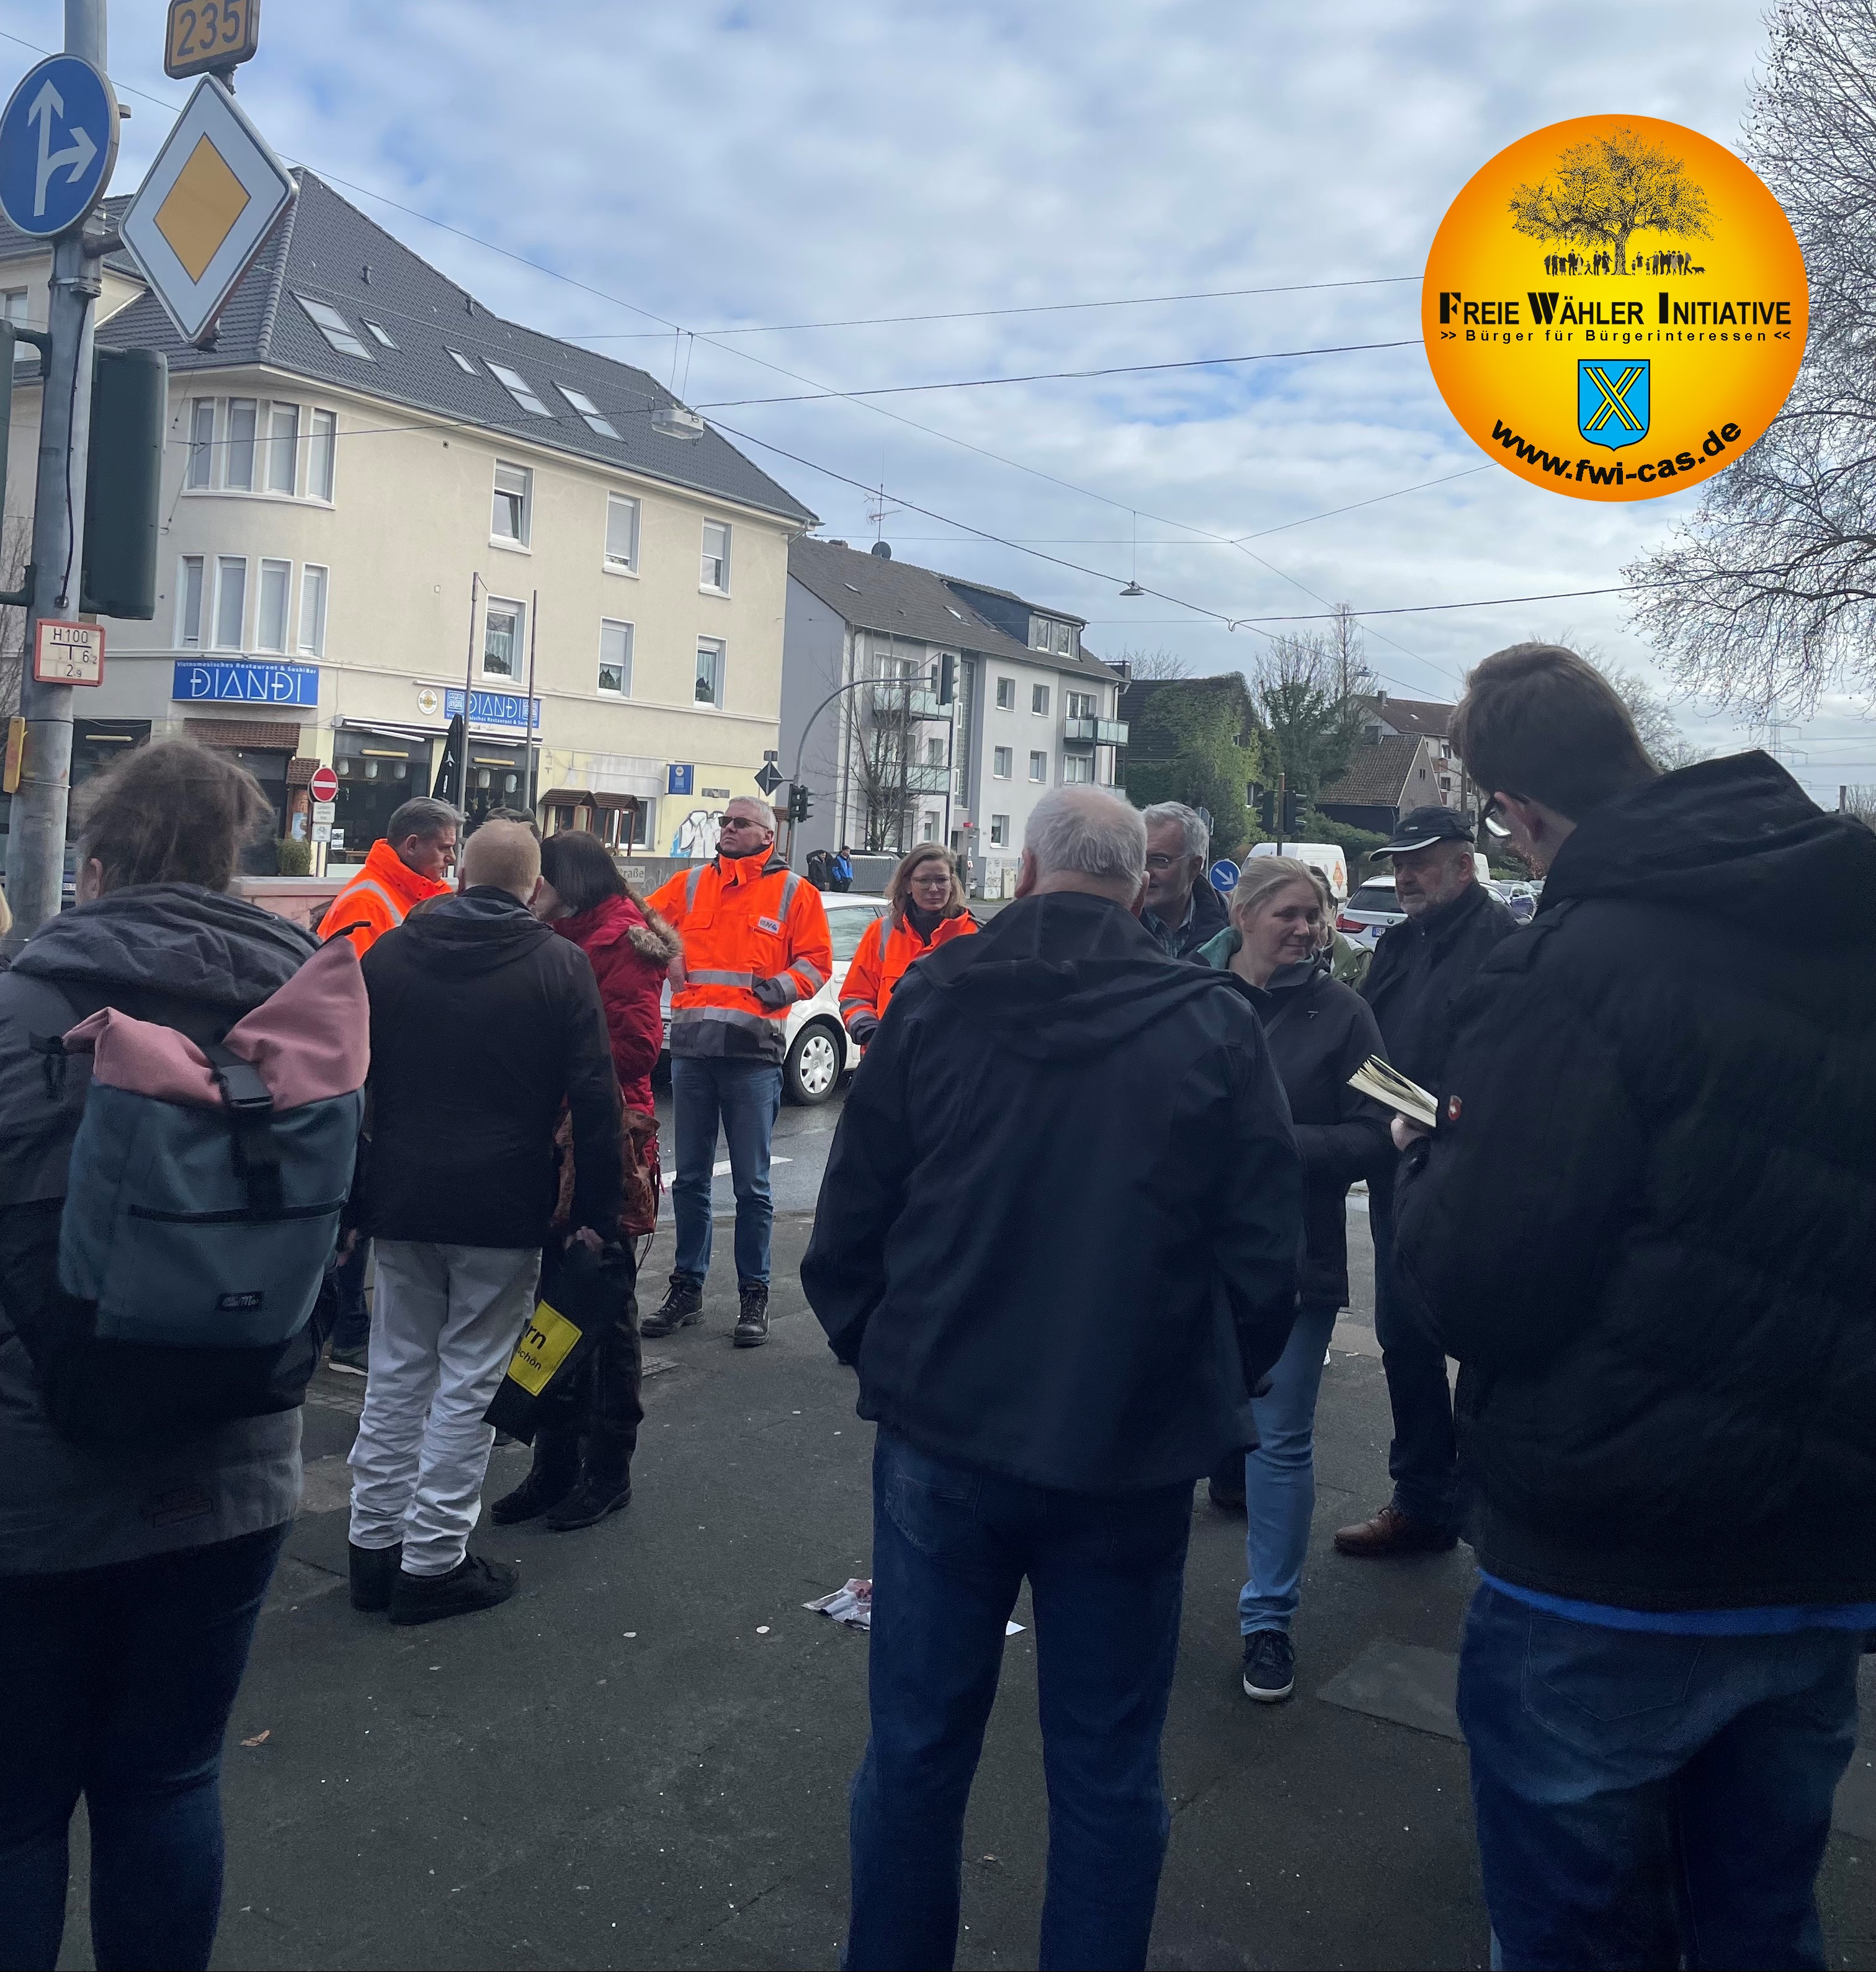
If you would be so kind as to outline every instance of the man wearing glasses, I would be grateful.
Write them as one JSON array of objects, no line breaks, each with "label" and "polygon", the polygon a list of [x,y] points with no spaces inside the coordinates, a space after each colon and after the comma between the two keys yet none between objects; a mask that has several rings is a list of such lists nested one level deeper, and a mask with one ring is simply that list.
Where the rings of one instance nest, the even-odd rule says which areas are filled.
[{"label": "man wearing glasses", "polygon": [[780,1102],[788,1008],[818,992],[832,973],[831,936],[820,894],[775,854],[775,811],[764,800],[740,796],[727,804],[714,858],[668,880],[647,900],[678,931],[685,953],[672,969],[671,1049],[678,1174],[672,1187],[678,1247],[667,1297],[642,1325],[644,1335],[657,1338],[700,1320],[712,1247],[711,1179],[720,1128],[727,1142],[736,1206],[735,1254],[740,1296],[735,1345],[754,1347],[766,1341],[772,1206],[770,1180],[771,1135]]},{"label": "man wearing glasses", "polygon": [[[1453,1004],[1494,945],[1518,928],[1508,912],[1476,880],[1473,827],[1463,812],[1433,805],[1410,811],[1391,840],[1373,854],[1393,858],[1397,899],[1407,919],[1382,935],[1361,993],[1372,1007],[1392,1066],[1436,1095],[1441,1092],[1453,1033]],[[1375,1253],[1377,1339],[1381,1348],[1394,1425],[1388,1461],[1394,1496],[1371,1518],[1338,1531],[1335,1545],[1342,1554],[1366,1558],[1451,1549],[1459,1528],[1455,1435],[1444,1352],[1408,1311],[1392,1275],[1393,1185],[1392,1174],[1370,1185],[1370,1219]]]},{"label": "man wearing glasses", "polygon": [[1210,830],[1204,818],[1183,802],[1168,802],[1150,805],[1143,812],[1148,830],[1147,893],[1139,922],[1168,957],[1187,959],[1226,926],[1226,911],[1217,892],[1204,877],[1210,845]]}]

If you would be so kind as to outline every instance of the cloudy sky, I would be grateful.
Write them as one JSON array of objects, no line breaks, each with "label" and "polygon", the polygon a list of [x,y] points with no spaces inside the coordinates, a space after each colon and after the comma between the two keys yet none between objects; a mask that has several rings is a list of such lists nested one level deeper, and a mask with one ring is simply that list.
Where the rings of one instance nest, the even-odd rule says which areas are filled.
[{"label": "cloudy sky", "polygon": [[[785,403],[748,400],[1417,338],[1418,274],[1446,204],[1481,162],[1532,128],[1582,113],[1624,111],[1675,119],[1735,145],[1763,34],[1757,0],[1652,0],[1650,5],[1240,0],[902,0],[668,7],[591,0],[266,0],[261,56],[241,74],[241,99],[282,155],[322,172],[381,222],[500,312],[671,377],[845,539],[887,538],[901,557],[1016,589],[1087,615],[1095,650],[1168,648],[1210,672],[1249,663],[1257,633],[1215,621],[1312,612],[1345,598],[1361,610],[1613,587],[1623,563],[1667,534],[1685,500],[1602,507],[1548,495],[1489,467],[1443,409],[1418,345],[1220,367]],[[1638,671],[1653,672],[1619,595],[1371,619],[1369,655],[1391,690],[1450,698],[1468,663],[1520,636],[1572,632]],[[111,70],[134,109],[116,183],[135,184],[186,90],[161,74],[162,0],[111,0]],[[1864,704],[1842,700],[1778,736],[1793,771],[1832,803],[1839,781],[1876,782],[1876,736]],[[56,0],[0,0],[3,46],[22,67],[62,33]],[[1688,733],[1725,749],[1766,736],[1686,704]],[[1137,538],[1139,580],[1180,602],[1120,600]]]}]

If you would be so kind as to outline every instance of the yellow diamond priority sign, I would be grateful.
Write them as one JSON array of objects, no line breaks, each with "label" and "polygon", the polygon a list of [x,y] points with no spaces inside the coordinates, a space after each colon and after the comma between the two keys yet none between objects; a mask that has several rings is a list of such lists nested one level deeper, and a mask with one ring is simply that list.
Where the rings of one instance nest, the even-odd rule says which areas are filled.
[{"label": "yellow diamond priority sign", "polygon": [[222,305],[293,198],[293,182],[224,87],[213,76],[204,76],[168,137],[120,226],[123,240],[181,337],[198,344],[211,332]]}]

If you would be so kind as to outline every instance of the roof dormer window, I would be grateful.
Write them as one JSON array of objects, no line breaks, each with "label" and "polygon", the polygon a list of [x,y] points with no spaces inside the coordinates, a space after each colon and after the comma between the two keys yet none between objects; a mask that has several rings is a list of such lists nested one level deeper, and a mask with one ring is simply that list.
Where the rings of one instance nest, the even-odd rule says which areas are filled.
[{"label": "roof dormer window", "polygon": [[371,352],[351,329],[345,318],[331,305],[296,293],[296,299],[330,346],[337,352],[366,361],[374,361]]}]

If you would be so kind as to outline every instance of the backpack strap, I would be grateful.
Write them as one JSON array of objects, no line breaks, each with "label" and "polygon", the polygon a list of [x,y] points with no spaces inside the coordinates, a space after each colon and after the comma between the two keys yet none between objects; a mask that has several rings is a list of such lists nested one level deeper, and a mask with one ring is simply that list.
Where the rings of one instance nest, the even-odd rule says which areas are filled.
[{"label": "backpack strap", "polygon": [[231,1134],[234,1169],[247,1183],[249,1217],[277,1216],[283,1204],[279,1151],[273,1131],[274,1107],[272,1095],[254,1066],[221,1043],[199,1043],[220,1091]]},{"label": "backpack strap", "polygon": [[8,974],[15,995],[23,994],[27,1004],[19,1022],[31,1053],[41,1060],[48,1100],[56,1102],[62,1099],[68,1056],[64,1044],[64,1035],[85,1017],[67,990],[53,980],[15,970]]}]

